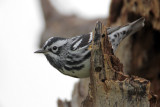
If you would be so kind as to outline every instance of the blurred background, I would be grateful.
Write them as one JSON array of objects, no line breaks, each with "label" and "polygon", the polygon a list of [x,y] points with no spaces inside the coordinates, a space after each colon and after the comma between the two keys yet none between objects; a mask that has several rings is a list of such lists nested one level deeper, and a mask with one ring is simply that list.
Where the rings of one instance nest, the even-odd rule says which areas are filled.
[{"label": "blurred background", "polygon": [[[109,13],[110,0],[64,0],[14,0],[1,0],[0,3],[0,67],[0,107],[56,107],[56,102],[58,98],[63,99],[71,100],[71,97],[74,84],[79,80],[74,78],[63,75],[51,66],[43,55],[38,55],[33,53],[51,36],[60,36],[67,37],[90,32],[94,27],[97,20],[105,20]],[[52,17],[52,13],[54,14]]]},{"label": "blurred background", "polygon": [[[43,55],[34,54],[34,51],[40,48],[47,39],[52,36],[69,37],[90,32],[94,27],[97,20],[101,20],[105,26],[115,26],[124,25],[141,17],[145,17],[145,26],[143,29],[131,36],[126,38],[120,45],[117,50],[116,55],[123,64],[123,72],[128,75],[135,75],[146,79],[151,82],[151,92],[156,95],[160,96],[160,1],[156,0],[84,0],[13,0],[0,0],[0,50],[1,48],[0,57],[0,107],[56,107],[57,103],[59,107],[80,107],[81,103],[86,97],[88,93],[88,89],[89,79],[76,79],[63,75],[51,66]],[[158,97],[157,106],[158,107],[160,106],[160,97]]]}]

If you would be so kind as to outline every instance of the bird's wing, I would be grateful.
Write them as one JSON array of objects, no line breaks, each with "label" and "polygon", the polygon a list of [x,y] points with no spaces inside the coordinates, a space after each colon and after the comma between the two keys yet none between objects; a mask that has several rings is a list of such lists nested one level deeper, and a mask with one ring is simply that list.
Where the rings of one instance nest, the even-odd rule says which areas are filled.
[{"label": "bird's wing", "polygon": [[80,49],[86,47],[90,46],[89,45],[92,41],[92,33],[88,34],[84,34],[80,36],[73,38],[75,39],[71,45],[71,50],[75,50]]},{"label": "bird's wing", "polygon": [[111,27],[107,28],[107,35],[108,35],[116,31],[121,28],[121,26],[117,26],[115,27]]}]

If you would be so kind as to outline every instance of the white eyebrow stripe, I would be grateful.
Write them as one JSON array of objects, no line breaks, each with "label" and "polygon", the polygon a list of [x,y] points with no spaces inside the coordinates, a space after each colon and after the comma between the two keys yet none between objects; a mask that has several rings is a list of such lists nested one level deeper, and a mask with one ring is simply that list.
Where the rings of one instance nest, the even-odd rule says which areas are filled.
[{"label": "white eyebrow stripe", "polygon": [[62,46],[67,43],[67,40],[60,40],[52,44],[52,46],[57,46],[58,47]]}]

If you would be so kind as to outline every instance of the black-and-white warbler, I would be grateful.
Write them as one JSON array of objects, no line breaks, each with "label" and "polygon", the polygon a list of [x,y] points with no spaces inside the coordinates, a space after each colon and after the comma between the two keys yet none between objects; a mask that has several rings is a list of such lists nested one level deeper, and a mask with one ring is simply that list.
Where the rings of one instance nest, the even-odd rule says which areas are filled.
[{"label": "black-and-white warbler", "polygon": [[[88,34],[82,35],[70,38],[52,37],[48,39],[44,45],[41,50],[36,51],[35,53],[43,53],[46,57],[50,64],[62,73],[66,75],[67,75],[78,78],[82,78],[89,77],[90,63],[91,50],[89,48],[90,43],[91,45],[92,39],[92,33],[90,33]],[[110,28],[107,29],[109,40],[111,42],[114,53],[115,52],[118,46],[123,39],[128,36],[133,34],[139,30],[144,26],[144,23],[145,19],[143,18],[141,18],[131,23],[124,26],[122,26]]]}]

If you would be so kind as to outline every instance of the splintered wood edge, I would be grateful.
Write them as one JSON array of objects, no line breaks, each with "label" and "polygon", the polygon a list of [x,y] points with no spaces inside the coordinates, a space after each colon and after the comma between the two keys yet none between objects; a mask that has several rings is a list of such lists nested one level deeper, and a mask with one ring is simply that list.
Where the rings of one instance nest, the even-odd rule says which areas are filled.
[{"label": "splintered wood edge", "polygon": [[[150,101],[150,105],[157,105],[155,104],[151,104],[151,102],[154,103],[156,103],[157,99],[156,95],[151,94],[150,91],[150,82],[147,80],[143,78],[140,78],[136,76],[133,76],[129,77],[128,75],[124,75],[122,69],[123,71],[123,66],[120,62],[118,58],[113,54],[112,48],[110,42],[108,41],[107,30],[105,26],[99,21],[98,21],[96,25],[95,29],[92,33],[93,35],[92,48],[91,55],[94,55],[92,56],[91,57],[91,64],[90,79],[91,85],[89,89],[90,90],[89,93],[90,93],[88,97],[87,98],[90,96],[90,102],[95,97],[93,93],[95,93],[94,89],[93,89],[96,83],[102,83],[105,85],[110,81],[118,83],[122,82],[124,83],[128,82],[126,83],[133,85],[133,87],[137,87],[139,88],[142,84],[144,88],[145,87],[146,90],[144,90],[148,97],[148,101]],[[103,60],[101,63],[101,59],[98,63],[99,64],[98,66],[100,68],[96,68],[97,66],[93,63],[95,63],[96,60],[94,59],[97,53],[102,56]],[[95,40],[95,34],[97,34],[101,37],[97,39],[97,36]],[[100,51],[103,53],[101,54],[100,54],[96,51]],[[117,64],[113,63],[116,62]],[[101,64],[102,64],[100,67],[99,66]],[[92,103],[94,103],[93,100]],[[101,58],[100,56],[98,57]],[[113,60],[112,62],[110,61]],[[97,71],[99,72],[94,72]],[[106,76],[109,75],[108,77]],[[97,82],[95,83],[93,82]],[[111,85],[113,85],[112,83]],[[93,84],[93,88],[92,86]],[[97,76],[98,75],[100,76]]]}]

